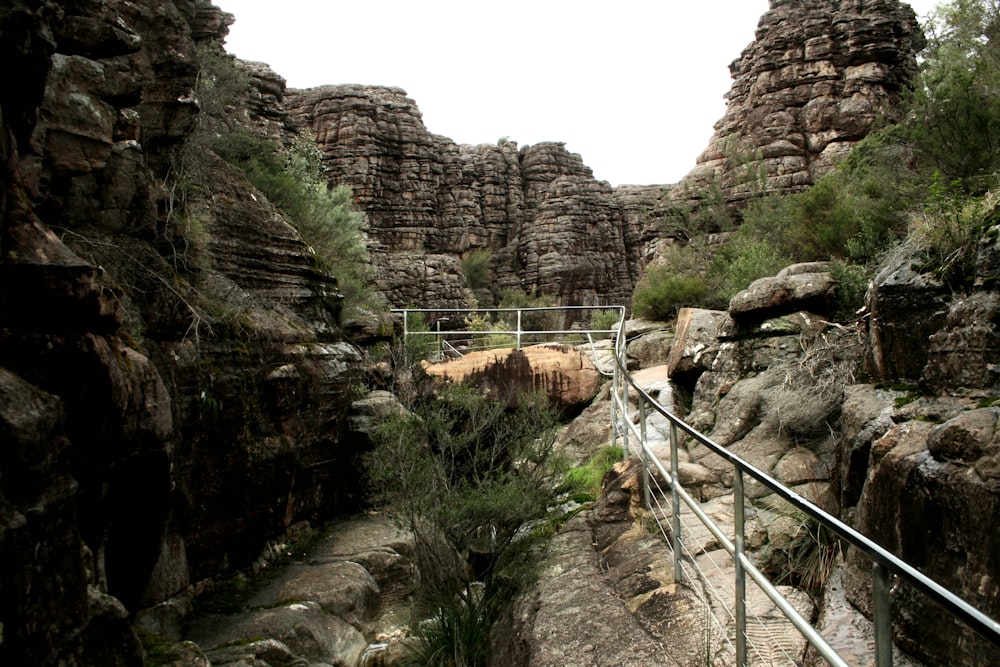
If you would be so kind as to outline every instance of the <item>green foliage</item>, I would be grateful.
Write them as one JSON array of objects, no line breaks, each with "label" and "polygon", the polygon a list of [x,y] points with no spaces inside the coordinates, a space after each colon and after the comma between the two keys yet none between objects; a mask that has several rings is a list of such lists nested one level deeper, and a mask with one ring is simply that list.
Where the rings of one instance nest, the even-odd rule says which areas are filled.
[{"label": "green foliage", "polygon": [[611,467],[622,460],[622,449],[614,446],[608,446],[602,448],[595,453],[586,464],[570,469],[565,473],[563,484],[556,490],[567,493],[580,500],[593,500],[600,496],[603,477]]},{"label": "green foliage", "polygon": [[487,665],[490,629],[494,619],[494,609],[490,601],[481,593],[468,589],[464,595],[456,597],[440,605],[430,618],[417,625],[413,632],[417,642],[403,659],[403,664],[415,667],[481,667]]},{"label": "green foliage", "polygon": [[162,636],[137,626],[135,631],[143,647],[145,658],[144,664],[150,667],[159,667],[165,665],[173,665],[183,658],[181,654],[171,642]]},{"label": "green foliage", "polygon": [[[556,299],[550,294],[539,294],[535,291],[528,292],[518,289],[506,289],[501,292],[499,308],[549,308],[556,305]],[[544,331],[564,329],[562,320],[564,313],[557,310],[544,311],[522,312],[521,323],[521,329],[531,331]],[[544,334],[535,334],[522,337],[522,344],[542,342],[553,338]],[[514,330],[517,326],[516,313],[506,313],[503,320],[510,329]]]},{"label": "green foliage", "polygon": [[[407,360],[414,362],[431,358],[438,350],[438,344],[435,336],[427,335],[417,335],[415,336],[407,336],[404,342],[404,353]],[[408,332],[431,332],[426,314],[422,312],[411,312],[406,314],[406,324]]]},{"label": "green foliage", "polygon": [[994,0],[955,0],[940,6],[924,29],[929,42],[922,54],[920,85],[914,91],[907,122],[898,129],[902,140],[912,143],[928,163],[943,173],[948,180],[957,179],[970,192],[981,192],[988,186],[987,182],[1000,166],[1000,11],[1000,5]]},{"label": "green foliage", "polygon": [[237,67],[235,57],[226,53],[217,43],[203,43],[196,48],[196,56],[199,61],[199,72],[196,84],[196,93],[200,110],[198,118],[199,127],[198,132],[204,136],[214,136],[233,130],[236,126],[234,110],[247,100],[251,85],[249,75]]},{"label": "green foliage", "polygon": [[830,316],[834,321],[845,322],[857,319],[859,310],[864,306],[868,282],[868,272],[861,266],[841,261],[835,261],[831,267],[831,274],[837,282],[836,299],[834,311]]},{"label": "green foliage", "polygon": [[633,312],[640,317],[656,320],[668,320],[675,317],[681,307],[714,307],[718,302],[718,293],[699,275],[672,275],[669,268],[661,264],[649,264],[633,294]]},{"label": "green foliage", "polygon": [[492,254],[489,250],[483,249],[475,249],[467,252],[462,255],[460,263],[461,270],[466,279],[468,287],[474,291],[483,289],[489,286],[491,277],[490,266],[492,258]]},{"label": "green foliage", "polygon": [[719,287],[718,292],[727,303],[735,294],[749,286],[753,281],[766,276],[773,276],[783,268],[793,262],[780,248],[766,239],[756,239],[748,234],[740,234],[727,246],[720,251],[713,260],[712,275]]},{"label": "green foliage", "polygon": [[928,190],[928,198],[918,218],[918,223],[914,232],[923,251],[924,263],[923,270],[927,271],[956,291],[969,289],[975,276],[978,241],[986,229],[1000,222],[1000,207],[997,202],[1000,196],[991,192],[981,197],[967,197],[961,191],[961,185],[957,180],[944,184],[937,173]]},{"label": "green foliage", "polygon": [[[443,387],[437,395],[417,403],[414,413],[394,417],[377,428],[373,438],[376,448],[366,459],[368,478],[376,500],[417,536],[417,561],[428,564],[420,570],[438,581],[427,581],[432,600],[449,600],[466,576],[448,554],[484,553],[490,557],[481,574],[491,595],[504,580],[501,575],[507,571],[505,557],[517,549],[516,538],[520,529],[528,522],[544,517],[553,494],[546,481],[558,417],[543,394],[525,394],[500,400],[487,398],[465,385]],[[450,549],[445,549],[436,536],[443,538]]]},{"label": "green foliage", "polygon": [[737,234],[737,245],[767,243],[775,253],[791,261],[847,259],[863,263],[873,263],[905,230],[905,210],[917,197],[915,175],[906,169],[901,148],[878,134],[859,144],[848,159],[806,191],[789,195],[773,195],[754,202],[745,212],[744,221]]},{"label": "green foliage", "polygon": [[509,331],[509,327],[503,320],[494,320],[490,314],[475,312],[464,318],[465,328],[471,332],[485,332],[481,334],[473,334],[476,347],[485,349],[508,348],[515,347],[517,341],[516,336],[496,332]]},{"label": "green foliage", "polygon": [[790,542],[781,550],[787,561],[787,565],[776,579],[776,583],[788,583],[799,587],[813,594],[820,594],[829,576],[835,568],[842,555],[842,548],[835,533],[817,520],[796,511],[789,511],[788,516],[795,518],[799,524]]},{"label": "green foliage", "polygon": [[621,318],[621,313],[616,310],[608,309],[594,312],[591,316],[589,328],[593,330],[615,330]]},{"label": "green foliage", "polygon": [[300,134],[288,149],[281,148],[265,138],[256,137],[244,131],[234,131],[217,138],[212,145],[216,153],[242,170],[253,185],[259,190],[286,216],[309,246],[321,268],[338,279],[338,285],[349,307],[372,307],[375,298],[370,288],[371,277],[363,228],[363,216],[354,206],[351,191],[345,186],[329,189],[323,179],[319,150],[308,133]]}]

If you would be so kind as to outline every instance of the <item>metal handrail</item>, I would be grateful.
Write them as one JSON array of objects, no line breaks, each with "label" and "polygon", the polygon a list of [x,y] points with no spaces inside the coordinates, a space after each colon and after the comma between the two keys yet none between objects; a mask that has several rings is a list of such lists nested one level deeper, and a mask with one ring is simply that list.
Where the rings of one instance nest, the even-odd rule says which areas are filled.
[{"label": "metal handrail", "polygon": [[[639,441],[638,452],[644,463],[651,462],[664,479],[669,479],[673,504],[673,523],[672,535],[676,580],[681,578],[680,551],[679,501],[683,501],[735,559],[737,583],[737,665],[747,665],[744,573],[749,574],[830,665],[846,665],[843,659],[791,605],[743,553],[744,530],[743,521],[744,506],[743,475],[749,475],[798,510],[817,521],[873,560],[873,599],[877,666],[888,667],[892,665],[892,644],[889,576],[895,575],[912,585],[994,645],[1000,646],[1000,624],[878,544],[691,427],[650,396],[635,380],[625,367],[625,354],[615,354],[616,374],[612,396],[613,436],[615,443],[621,435],[625,456],[629,455],[628,433],[632,433]],[[681,486],[678,479],[678,429],[734,465],[735,537],[731,541]],[[670,422],[671,471],[667,471],[657,457],[649,450],[645,436],[645,423],[648,406]],[[639,429],[632,424],[628,411],[628,387],[637,392],[639,408]],[[650,485],[645,479],[644,490]],[[643,469],[648,476],[648,464]]]},{"label": "metal handrail", "polygon": [[[749,559],[744,552],[745,516],[744,475],[748,475],[807,516],[814,519],[873,560],[873,600],[877,667],[891,667],[893,658],[890,607],[890,577],[896,575],[913,586],[996,646],[1000,646],[1000,624],[870,539],[693,428],[663,406],[635,381],[626,366],[625,308],[621,306],[565,306],[530,308],[483,308],[393,309],[404,318],[404,335],[502,334],[515,337],[518,348],[523,335],[556,334],[587,335],[593,349],[592,334],[611,334],[614,338],[614,366],[612,370],[611,421],[613,443],[622,442],[624,457],[633,452],[629,436],[639,443],[636,452],[642,458],[644,475],[643,493],[646,506],[650,507],[648,474],[650,464],[670,483],[672,518],[671,536],[676,582],[682,579],[682,561],[680,516],[682,502],[692,511],[733,558],[736,572],[736,663],[741,667],[748,665],[745,576],[752,578],[825,660],[831,665],[846,666],[846,662]],[[678,478],[679,462],[679,430],[734,466],[734,535],[731,540],[681,485]],[[517,330],[474,331],[409,331],[408,316],[412,312],[435,313],[517,313]],[[552,330],[522,330],[521,315],[526,311],[616,310],[621,314],[616,328],[611,330],[574,329]],[[646,424],[649,407],[670,422],[671,467],[669,472],[647,446]],[[636,391],[639,409],[638,424],[633,424],[629,412],[629,390]]]}]

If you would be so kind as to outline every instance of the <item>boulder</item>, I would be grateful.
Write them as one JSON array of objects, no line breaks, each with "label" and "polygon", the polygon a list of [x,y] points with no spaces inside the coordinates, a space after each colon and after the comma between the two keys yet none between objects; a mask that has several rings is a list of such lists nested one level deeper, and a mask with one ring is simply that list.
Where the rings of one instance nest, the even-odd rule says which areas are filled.
[{"label": "boulder", "polygon": [[[982,528],[991,525],[1000,510],[1000,439],[994,436],[998,410],[990,408],[963,412],[941,424],[912,420],[897,424],[872,445],[872,464],[857,511],[856,528],[989,616],[1000,617],[1000,583],[997,579],[999,545],[996,533]],[[898,640],[903,649],[930,664],[991,665],[1000,660],[1000,651],[946,613],[940,607],[910,586],[893,586],[892,599],[893,617]],[[851,603],[870,614],[870,560],[855,550],[850,550],[844,586]]]},{"label": "boulder", "polygon": [[711,368],[718,349],[718,333],[720,326],[729,318],[725,312],[693,308],[683,308],[679,311],[674,339],[667,362],[670,375],[683,383],[685,378],[691,386],[701,373]]},{"label": "boulder", "polygon": [[461,358],[435,363],[421,362],[427,374],[444,382],[466,383],[478,387],[496,397],[510,397],[519,392],[544,391],[556,407],[566,412],[575,413],[580,411],[596,396],[601,380],[600,374],[586,355],[566,345],[536,345],[519,349],[503,348],[473,352]]},{"label": "boulder", "polygon": [[929,338],[943,327],[949,309],[947,289],[930,277],[912,269],[913,258],[903,257],[888,265],[876,275],[868,292],[866,307],[870,314],[866,356],[866,369],[873,377],[884,380],[902,379],[914,381],[920,378],[928,361]]},{"label": "boulder", "polygon": [[945,318],[942,328],[928,337],[927,346],[927,362],[923,369],[921,380],[928,390],[936,394],[996,395],[1000,389],[1000,334],[995,323],[996,315],[1000,310],[1000,294],[992,291],[977,291],[967,298],[958,300],[951,305]]},{"label": "boulder", "polygon": [[824,313],[829,311],[837,283],[825,265],[814,263],[792,265],[785,268],[773,277],[767,277],[756,280],[746,289],[735,295],[731,300],[729,306],[729,314],[736,320],[760,320],[798,311],[807,311]]}]

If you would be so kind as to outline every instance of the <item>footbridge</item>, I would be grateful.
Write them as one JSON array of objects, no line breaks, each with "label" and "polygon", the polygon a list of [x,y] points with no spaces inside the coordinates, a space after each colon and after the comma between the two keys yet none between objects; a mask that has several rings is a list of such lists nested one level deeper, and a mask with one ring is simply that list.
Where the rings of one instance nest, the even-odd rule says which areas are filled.
[{"label": "footbridge", "polygon": [[[405,336],[434,340],[433,355],[450,357],[489,344],[491,336],[501,336],[514,347],[539,342],[573,343],[590,356],[598,370],[611,380],[610,420],[613,443],[621,447],[626,458],[635,457],[641,462],[643,504],[663,538],[664,554],[673,570],[674,581],[693,590],[712,616],[712,626],[731,654],[720,662],[738,665],[804,665],[803,652],[788,649],[780,635],[791,629],[811,645],[811,653],[831,665],[845,667],[862,664],[890,667],[899,654],[894,652],[891,591],[904,583],[936,603],[943,614],[968,627],[994,647],[1000,647],[1000,624],[906,562],[818,506],[688,425],[657,398],[663,385],[652,387],[627,368],[625,307],[618,306],[444,310],[401,309]],[[787,589],[766,576],[747,553],[748,520],[756,510],[746,494],[749,484],[762,485],[809,521],[824,529],[870,564],[874,654],[863,658],[839,653],[820,629],[787,594]],[[682,446],[693,444],[706,448],[732,471],[731,495],[725,502],[731,509],[721,520],[680,481]],[[707,536],[723,548],[728,564],[712,563],[719,572],[707,572],[695,546]],[[788,628],[776,631],[774,619],[759,619],[748,602],[763,595],[771,601]]]}]

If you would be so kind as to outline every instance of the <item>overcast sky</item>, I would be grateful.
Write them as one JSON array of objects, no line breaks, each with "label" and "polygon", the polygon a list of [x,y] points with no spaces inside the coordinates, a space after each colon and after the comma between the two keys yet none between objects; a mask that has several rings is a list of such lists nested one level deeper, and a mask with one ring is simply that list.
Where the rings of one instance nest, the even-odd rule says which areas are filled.
[{"label": "overcast sky", "polygon": [[[619,0],[613,4],[571,0],[367,0],[348,2],[318,0],[214,0],[216,4],[237,17],[227,40],[227,50],[242,59],[266,62],[294,88],[343,83],[394,85],[403,88],[419,107],[428,130],[461,143],[493,143],[505,136],[522,146],[547,141],[564,141],[568,149],[581,155],[597,178],[615,184],[663,184],[676,182],[692,168],[725,110],[724,96],[731,84],[728,66],[753,39],[758,20],[768,7],[768,0]],[[937,4],[937,0],[915,0],[911,4],[920,17]]]}]

